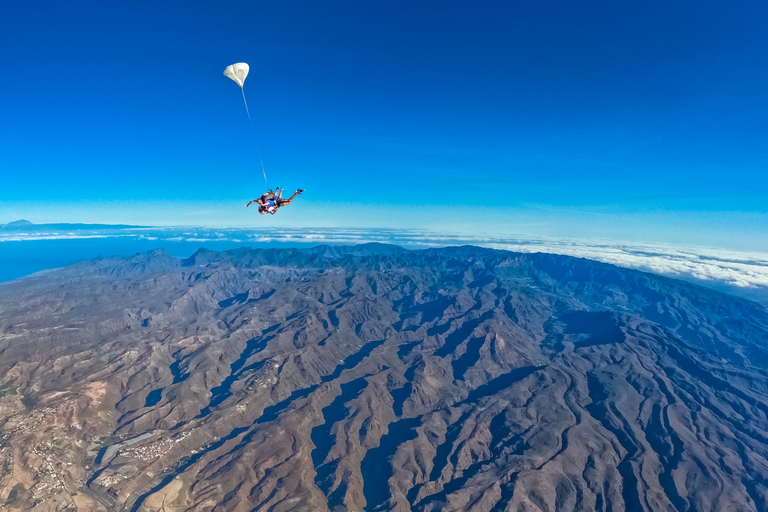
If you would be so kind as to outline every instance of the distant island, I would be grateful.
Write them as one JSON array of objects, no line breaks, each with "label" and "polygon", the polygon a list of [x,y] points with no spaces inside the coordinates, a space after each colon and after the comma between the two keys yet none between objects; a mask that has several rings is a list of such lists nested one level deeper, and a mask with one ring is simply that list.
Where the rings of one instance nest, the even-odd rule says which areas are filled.
[{"label": "distant island", "polygon": [[73,223],[57,223],[35,224],[27,220],[21,219],[4,224],[0,224],[0,231],[8,231],[29,230],[40,231],[53,229],[58,230],[66,229],[87,230],[116,229],[137,228],[142,228],[147,226],[128,225],[120,224],[95,224]]},{"label": "distant island", "polygon": [[22,219],[15,221],[5,224],[2,225],[2,227],[14,228],[19,227],[24,227],[31,226],[35,225],[32,222]]}]

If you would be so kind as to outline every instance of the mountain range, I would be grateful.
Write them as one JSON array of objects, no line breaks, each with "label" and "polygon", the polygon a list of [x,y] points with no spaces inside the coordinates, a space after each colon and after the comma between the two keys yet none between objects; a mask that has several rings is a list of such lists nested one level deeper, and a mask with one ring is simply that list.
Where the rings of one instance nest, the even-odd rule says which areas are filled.
[{"label": "mountain range", "polygon": [[91,260],[0,285],[0,504],[21,510],[370,511],[768,511],[768,312],[762,305],[678,280],[568,256],[517,253],[468,246],[414,251],[380,244],[299,249],[242,249],[224,252],[201,250],[183,260],[159,250],[130,257]]}]

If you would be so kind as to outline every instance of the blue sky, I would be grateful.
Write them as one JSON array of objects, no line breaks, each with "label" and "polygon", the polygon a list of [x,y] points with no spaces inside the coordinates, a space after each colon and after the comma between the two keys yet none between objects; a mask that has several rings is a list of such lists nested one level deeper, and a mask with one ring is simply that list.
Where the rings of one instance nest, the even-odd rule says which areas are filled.
[{"label": "blue sky", "polygon": [[[0,220],[107,222],[168,225],[377,226],[574,236],[703,244],[768,251],[768,4],[761,2],[366,2],[341,1],[219,2],[35,2],[11,0],[2,4],[0,43],[5,50],[0,91],[2,95]],[[264,188],[238,88],[221,75],[225,66],[238,60],[251,63],[246,90],[271,184],[308,190],[293,206],[268,220],[241,206]]]}]

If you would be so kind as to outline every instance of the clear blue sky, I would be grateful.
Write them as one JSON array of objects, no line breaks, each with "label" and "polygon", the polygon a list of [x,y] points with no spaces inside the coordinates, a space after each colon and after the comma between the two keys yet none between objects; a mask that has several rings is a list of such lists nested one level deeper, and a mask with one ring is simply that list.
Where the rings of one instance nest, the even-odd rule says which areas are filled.
[{"label": "clear blue sky", "polygon": [[[390,1],[106,2],[9,0],[0,9],[2,123],[0,127],[0,223],[12,220],[186,224],[429,227],[634,239],[768,249],[768,2],[674,2]],[[221,75],[225,65],[239,61],[251,63],[246,88],[271,185],[308,189],[304,197],[268,220],[241,206],[261,192],[260,174],[238,87]]]}]

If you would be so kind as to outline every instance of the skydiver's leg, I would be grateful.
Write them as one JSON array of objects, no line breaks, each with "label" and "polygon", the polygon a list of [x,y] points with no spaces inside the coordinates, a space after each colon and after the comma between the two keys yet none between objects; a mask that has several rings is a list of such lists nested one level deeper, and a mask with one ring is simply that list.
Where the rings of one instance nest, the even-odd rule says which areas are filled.
[{"label": "skydiver's leg", "polygon": [[303,190],[299,189],[288,199],[279,199],[278,202],[278,206],[285,206],[290,204],[291,202],[295,197],[303,192]]}]

